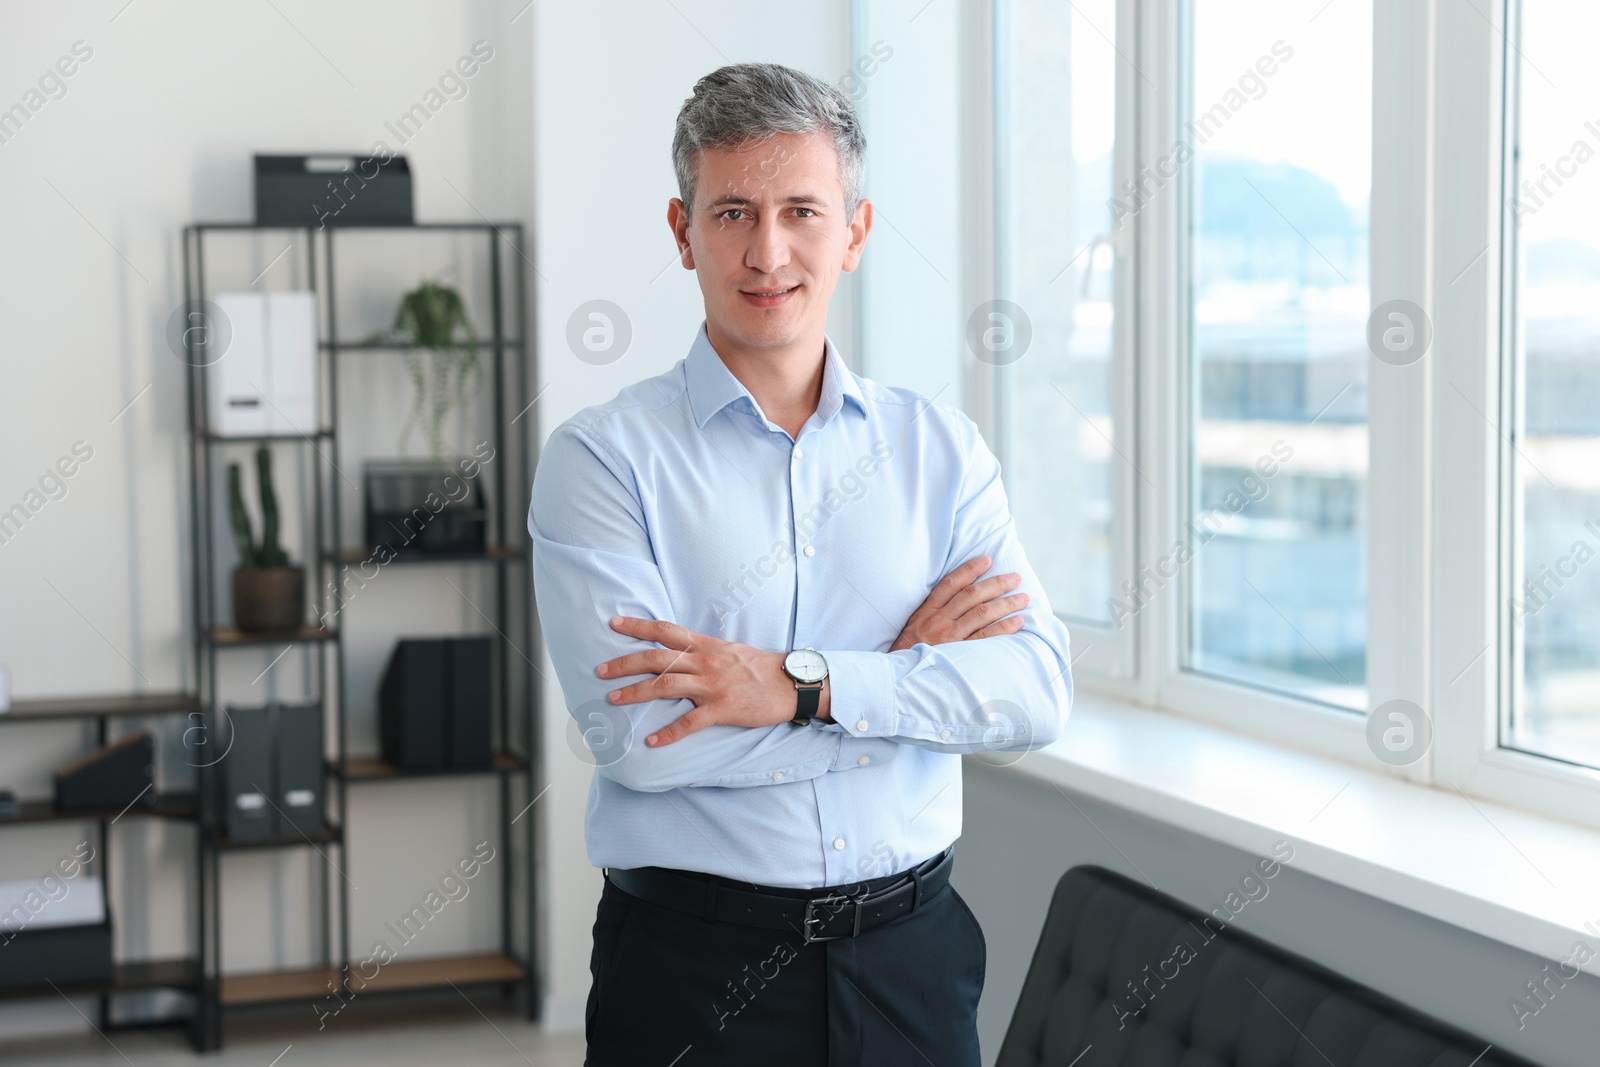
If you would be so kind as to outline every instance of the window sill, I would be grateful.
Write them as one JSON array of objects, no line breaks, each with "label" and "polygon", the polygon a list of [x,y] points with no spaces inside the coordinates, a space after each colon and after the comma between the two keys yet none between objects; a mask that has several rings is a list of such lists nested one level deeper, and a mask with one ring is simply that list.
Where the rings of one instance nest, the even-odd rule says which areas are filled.
[{"label": "window sill", "polygon": [[[1294,867],[1339,885],[1427,915],[1548,959],[1567,960],[1580,937],[1600,948],[1600,904],[1583,905],[1600,879],[1600,835],[1597,831],[1277,745],[1215,726],[1101,695],[1079,692],[1063,738],[1047,748],[1025,753],[993,753],[975,758],[1262,856],[1283,837],[1295,843]],[[1600,952],[1580,967],[1600,977]]]}]

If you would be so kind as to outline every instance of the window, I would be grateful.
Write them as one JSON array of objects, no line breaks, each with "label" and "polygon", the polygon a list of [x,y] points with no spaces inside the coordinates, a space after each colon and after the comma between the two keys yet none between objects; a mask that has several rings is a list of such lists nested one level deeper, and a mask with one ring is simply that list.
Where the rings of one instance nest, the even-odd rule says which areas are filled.
[{"label": "window", "polygon": [[1369,207],[1371,181],[1372,0],[1345,0],[1324,10],[1310,26],[1302,6],[1275,0],[1193,0],[1190,11],[1191,82],[1184,133],[1172,152],[1140,176],[1161,184],[1168,171],[1183,172],[1189,181],[1187,509],[1184,540],[1193,557],[1185,569],[1184,664],[1189,669],[1362,711],[1366,710],[1366,421]]},{"label": "window", "polygon": [[1509,561],[1504,623],[1511,651],[1510,692],[1499,743],[1509,748],[1600,767],[1600,563],[1593,562],[1600,553],[1600,165],[1593,102],[1600,98],[1600,75],[1588,47],[1600,30],[1600,10],[1584,0],[1524,0],[1519,41],[1509,60],[1514,93],[1508,128],[1510,152],[1507,281],[1511,327],[1507,349],[1513,432],[1501,456],[1509,506]]},{"label": "window", "polygon": [[846,92],[857,109],[868,142],[865,194],[874,204],[874,225],[854,289],[862,310],[856,315],[853,366],[867,376],[887,384],[911,388],[939,402],[961,407],[968,401],[963,377],[962,288],[965,278],[961,253],[960,148],[961,82],[949,74],[961,64],[958,16],[953,7],[943,5],[858,3],[854,7],[851,65],[830,80]]},{"label": "window", "polygon": [[1129,228],[1119,229],[1112,208],[1117,170],[1118,10],[1117,0],[1009,0],[1000,12],[995,140],[1004,165],[997,177],[997,285],[1004,298],[979,304],[966,323],[969,349],[993,368],[998,387],[996,433],[1013,515],[1054,611],[1095,628],[1125,621],[1113,617],[1118,543],[1128,537],[1121,485],[1134,478],[1131,438],[1115,416],[1115,368],[1121,359],[1118,309],[1127,302],[1123,268]]},{"label": "window", "polygon": [[[894,39],[894,63],[868,91],[880,204],[904,203],[861,307],[867,330],[926,337],[913,362],[888,376],[962,405],[1000,455],[1017,526],[1054,606],[1072,629],[1081,692],[1100,690],[1453,790],[1600,826],[1600,286],[1600,70],[1586,54],[1600,11],[1583,0],[1509,0],[1424,6],[1344,0],[991,0],[993,39],[984,39],[983,5],[858,4],[859,40]],[[1420,713],[1415,751],[1389,745],[1396,707]],[[954,98],[940,63],[961,71]]]}]

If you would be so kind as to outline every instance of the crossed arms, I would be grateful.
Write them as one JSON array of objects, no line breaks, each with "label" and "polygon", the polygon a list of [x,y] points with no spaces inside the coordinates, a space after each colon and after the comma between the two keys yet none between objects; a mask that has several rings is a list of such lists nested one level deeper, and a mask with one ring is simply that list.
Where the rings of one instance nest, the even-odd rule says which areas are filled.
[{"label": "crossed arms", "polygon": [[[758,649],[677,626],[629,472],[589,432],[568,423],[551,435],[539,465],[529,516],[535,583],[544,633],[568,704],[594,753],[599,773],[632,790],[651,791],[700,786],[751,786],[806,779],[893,759],[899,745],[910,744],[952,753],[1039,748],[1058,739],[1073,696],[1066,629],[1050,611],[1016,538],[996,460],[968,420],[971,461],[961,487],[949,560],[965,560],[935,586],[886,652],[822,648],[831,671],[823,705],[833,721],[810,729],[789,725],[795,706],[794,686],[781,669],[783,651]],[[990,567],[1011,569],[982,579]]]}]

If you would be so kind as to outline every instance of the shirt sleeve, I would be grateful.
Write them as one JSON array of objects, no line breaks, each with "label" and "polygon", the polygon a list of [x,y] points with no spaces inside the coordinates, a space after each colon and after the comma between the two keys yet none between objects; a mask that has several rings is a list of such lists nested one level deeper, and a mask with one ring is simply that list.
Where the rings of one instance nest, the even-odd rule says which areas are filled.
[{"label": "shirt sleeve", "polygon": [[630,468],[597,435],[567,423],[553,432],[542,453],[534,481],[528,519],[537,607],[543,635],[576,728],[572,742],[589,750],[599,773],[636,792],[702,786],[741,787],[787,783],[866,765],[857,762],[864,753],[878,763],[894,757],[893,743],[849,737],[845,732],[783,723],[755,728],[716,724],[659,748],[644,744],[648,734],[676,720],[694,705],[686,698],[665,698],[637,704],[611,705],[605,695],[627,681],[599,678],[594,670],[604,660],[660,646],[619,633],[608,624],[614,614],[677,622],[656,558]]},{"label": "shirt sleeve", "polygon": [[1023,627],[1013,634],[933,645],[922,643],[895,652],[822,651],[829,667],[831,715],[854,738],[878,737],[952,753],[1029,750],[1044,747],[1060,738],[1072,703],[1069,632],[1055,613],[1019,542],[1001,477],[1000,465],[969,418],[954,411],[966,437],[968,461],[955,510],[951,551],[940,574],[946,574],[969,559],[986,554],[993,560],[988,575],[1019,572],[1023,580],[1015,591],[1029,594]]}]

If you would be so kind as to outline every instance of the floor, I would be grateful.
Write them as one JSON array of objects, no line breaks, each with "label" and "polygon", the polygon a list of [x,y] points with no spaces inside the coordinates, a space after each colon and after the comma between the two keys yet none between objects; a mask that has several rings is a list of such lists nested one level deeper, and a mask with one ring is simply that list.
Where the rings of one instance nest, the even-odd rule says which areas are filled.
[{"label": "floor", "polygon": [[467,990],[471,1006],[456,994],[399,996],[348,1005],[338,1016],[325,1018],[319,1031],[316,1016],[303,1008],[260,1008],[231,1012],[225,1022],[225,1045],[222,1051],[199,1057],[188,1043],[187,1032],[176,1028],[112,1031],[108,1039],[89,1030],[83,1034],[8,1040],[0,1033],[0,1062],[7,1067],[190,1067],[348,1067],[470,1063],[477,1067],[582,1067],[584,1046],[582,1033],[547,1034],[521,1016],[515,1004],[490,991]]}]

